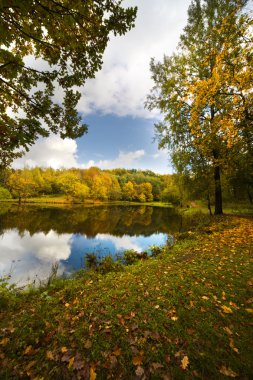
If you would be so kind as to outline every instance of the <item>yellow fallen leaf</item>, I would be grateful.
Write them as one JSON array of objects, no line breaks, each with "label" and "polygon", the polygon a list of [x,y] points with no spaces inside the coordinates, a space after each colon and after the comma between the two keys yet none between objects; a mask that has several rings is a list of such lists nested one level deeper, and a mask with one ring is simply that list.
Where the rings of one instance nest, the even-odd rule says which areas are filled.
[{"label": "yellow fallen leaf", "polygon": [[233,333],[228,327],[224,327],[223,330],[226,332],[228,333],[226,334],[233,335]]},{"label": "yellow fallen leaf", "polygon": [[64,353],[68,351],[69,350],[65,347],[62,347],[61,350],[62,353]]},{"label": "yellow fallen leaf", "polygon": [[171,320],[176,321],[178,320],[178,317],[177,316],[173,316],[172,315]]},{"label": "yellow fallen leaf", "polygon": [[52,351],[47,351],[46,353],[46,357],[50,360],[54,360],[54,357]]},{"label": "yellow fallen leaf", "polygon": [[5,346],[9,343],[10,339],[8,338],[4,338],[0,341],[0,345]]},{"label": "yellow fallen leaf", "polygon": [[24,351],[24,355],[29,355],[27,354],[31,353],[32,349],[32,347],[30,344],[29,347],[28,345]]},{"label": "yellow fallen leaf", "polygon": [[96,374],[95,370],[93,370],[95,369],[91,367],[90,370],[90,380],[95,380],[97,375]]},{"label": "yellow fallen leaf", "polygon": [[65,303],[65,307],[69,307],[71,305],[69,303]]},{"label": "yellow fallen leaf", "polygon": [[221,307],[224,313],[230,314],[228,313],[233,313],[232,309],[231,308],[224,305],[221,306]]},{"label": "yellow fallen leaf", "polygon": [[134,356],[132,361],[135,366],[138,366],[142,364],[142,356]]},{"label": "yellow fallen leaf", "polygon": [[238,374],[233,371],[233,370],[228,367],[222,366],[219,371],[222,374],[229,377],[233,377],[234,378],[238,376]]},{"label": "yellow fallen leaf", "polygon": [[189,360],[187,356],[184,356],[182,360],[181,361],[181,365],[180,365],[183,370],[184,370],[188,367],[189,363]]},{"label": "yellow fallen leaf", "polygon": [[115,356],[120,356],[122,353],[121,348],[118,347],[114,349],[116,350],[113,351],[113,353]]},{"label": "yellow fallen leaf", "polygon": [[245,310],[249,313],[253,314],[253,309],[251,308],[246,308]]},{"label": "yellow fallen leaf", "polygon": [[73,365],[75,358],[76,357],[71,357],[73,358],[70,358],[68,366],[68,368],[71,368]]},{"label": "yellow fallen leaf", "polygon": [[230,345],[229,343],[230,348],[231,348],[237,353],[239,353],[239,350],[235,347],[234,342],[234,340],[232,339],[230,339]]}]

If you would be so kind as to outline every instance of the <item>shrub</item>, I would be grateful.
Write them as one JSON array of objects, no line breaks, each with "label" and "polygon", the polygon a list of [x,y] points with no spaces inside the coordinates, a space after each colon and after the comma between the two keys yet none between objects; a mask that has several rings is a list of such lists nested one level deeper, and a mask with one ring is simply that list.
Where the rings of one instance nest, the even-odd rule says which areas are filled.
[{"label": "shrub", "polygon": [[136,251],[132,249],[124,251],[124,253],[122,259],[123,259],[123,263],[127,265],[130,265],[138,261],[139,259],[139,253]]},{"label": "shrub", "polygon": [[92,253],[87,253],[85,257],[85,265],[87,268],[88,269],[95,269],[97,268],[99,264],[99,260],[96,254]]},{"label": "shrub", "polygon": [[151,255],[152,257],[156,257],[157,256],[163,252],[163,248],[155,245],[154,245],[150,247]]},{"label": "shrub", "polygon": [[105,274],[111,272],[118,272],[122,270],[123,268],[122,264],[120,262],[116,261],[113,260],[112,256],[107,256],[102,259],[101,259],[97,268],[97,269],[100,273]]}]

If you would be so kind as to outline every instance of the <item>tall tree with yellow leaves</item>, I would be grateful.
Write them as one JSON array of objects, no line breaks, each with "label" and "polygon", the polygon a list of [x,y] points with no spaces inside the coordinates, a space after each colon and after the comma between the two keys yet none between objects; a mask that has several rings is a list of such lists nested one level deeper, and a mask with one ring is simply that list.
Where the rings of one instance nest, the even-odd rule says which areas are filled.
[{"label": "tall tree with yellow leaves", "polygon": [[188,23],[181,37],[178,53],[166,58],[161,62],[151,61],[151,69],[155,85],[147,101],[147,105],[150,109],[157,108],[161,110],[164,115],[164,120],[156,125],[156,131],[161,147],[168,147],[171,152],[174,165],[181,172],[186,171],[194,173],[205,170],[208,176],[212,175],[214,181],[215,203],[215,214],[222,214],[222,203],[221,170],[226,168],[227,163],[239,154],[248,154],[252,141],[252,78],[252,36],[250,32],[252,25],[252,17],[243,11],[247,1],[243,0],[203,0],[193,0],[188,11]]}]

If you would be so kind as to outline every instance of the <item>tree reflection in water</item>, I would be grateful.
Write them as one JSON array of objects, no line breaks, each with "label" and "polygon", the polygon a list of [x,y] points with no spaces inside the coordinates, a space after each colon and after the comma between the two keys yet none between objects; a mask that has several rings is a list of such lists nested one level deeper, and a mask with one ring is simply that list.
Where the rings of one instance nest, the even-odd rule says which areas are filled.
[{"label": "tree reflection in water", "polygon": [[20,207],[8,205],[4,205],[0,210],[0,232],[2,236],[0,240],[0,276],[6,274],[12,267],[12,281],[21,284],[36,277],[42,279],[48,277],[52,264],[57,261],[59,265],[59,274],[70,272],[79,268],[84,262],[85,254],[93,252],[104,255],[111,254],[115,256],[119,252],[126,249],[145,250],[151,245],[165,243],[167,236],[180,228],[180,218],[173,209],[144,206],[103,206],[81,207],[52,207],[24,206]]}]

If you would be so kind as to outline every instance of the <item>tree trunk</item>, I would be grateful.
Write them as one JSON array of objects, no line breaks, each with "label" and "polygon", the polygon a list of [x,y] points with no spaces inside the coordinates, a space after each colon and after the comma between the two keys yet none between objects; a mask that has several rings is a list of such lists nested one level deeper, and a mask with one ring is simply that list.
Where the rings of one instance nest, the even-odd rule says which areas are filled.
[{"label": "tree trunk", "polygon": [[210,216],[212,216],[212,212],[211,205],[210,195],[208,191],[207,202],[208,200],[208,208]]},{"label": "tree trunk", "polygon": [[220,166],[215,166],[214,168],[214,172],[215,190],[215,215],[218,215],[223,214],[222,205],[222,192],[221,185],[220,170]]}]

